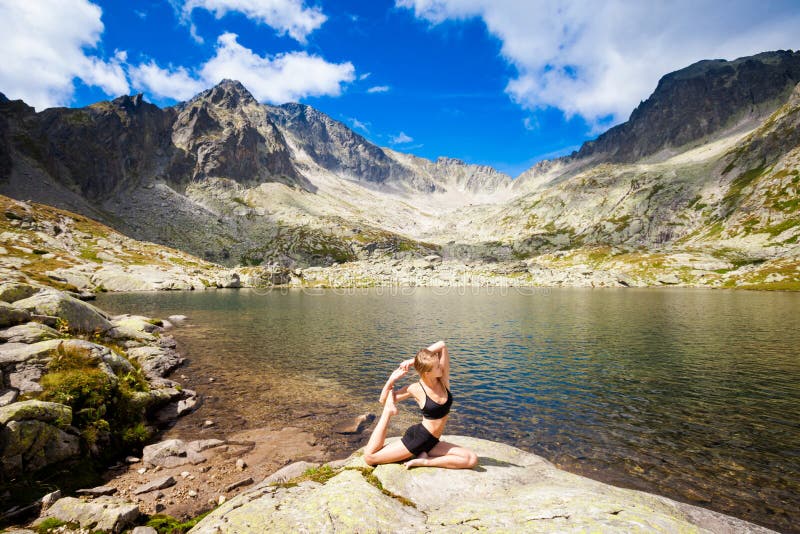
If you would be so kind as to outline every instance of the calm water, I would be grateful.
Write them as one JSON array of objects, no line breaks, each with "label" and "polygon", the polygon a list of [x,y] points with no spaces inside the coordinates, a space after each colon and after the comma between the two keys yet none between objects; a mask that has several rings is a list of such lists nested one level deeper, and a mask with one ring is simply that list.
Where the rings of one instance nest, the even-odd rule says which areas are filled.
[{"label": "calm water", "polygon": [[[363,438],[346,438],[329,432],[334,423],[368,411],[378,413],[377,395],[390,372],[401,361],[435,340],[446,339],[451,350],[454,409],[446,431],[502,441],[541,454],[563,468],[620,485],[655,492],[741,517],[783,531],[799,531],[800,516],[800,294],[685,290],[599,290],[565,289],[528,291],[408,289],[404,291],[374,290],[258,293],[251,290],[103,295],[97,304],[115,312],[131,311],[162,318],[179,312],[190,317],[188,326],[173,331],[190,363],[183,371],[193,387],[210,397],[196,418],[214,418],[231,428],[288,423],[314,430],[328,447],[343,450],[363,444]],[[419,416],[408,403],[389,430],[396,435]]]}]

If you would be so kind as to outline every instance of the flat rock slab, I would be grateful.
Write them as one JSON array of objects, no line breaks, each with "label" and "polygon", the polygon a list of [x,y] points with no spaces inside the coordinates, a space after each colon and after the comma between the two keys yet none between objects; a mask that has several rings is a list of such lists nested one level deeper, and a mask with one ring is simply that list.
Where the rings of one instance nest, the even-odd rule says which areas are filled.
[{"label": "flat rock slab", "polygon": [[114,494],[117,490],[116,488],[108,486],[100,486],[92,488],[81,489],[76,492],[77,494],[92,497],[109,496]]},{"label": "flat rock slab", "polygon": [[56,339],[60,337],[58,332],[52,328],[37,322],[31,322],[23,324],[17,325],[7,329],[0,331],[0,340],[12,343],[24,343],[29,344],[52,339]]},{"label": "flat rock slab", "polygon": [[115,499],[111,497],[102,497],[89,501],[83,501],[77,498],[67,497],[57,501],[38,519],[33,523],[36,527],[48,518],[55,518],[65,522],[78,523],[81,527],[97,531],[111,532],[116,533],[122,531],[137,520],[140,515],[139,509],[136,504]]},{"label": "flat rock slab", "polygon": [[344,471],[324,484],[306,481],[295,487],[265,486],[229,501],[213,512],[189,532],[206,533],[235,532],[239,533],[286,532],[396,532],[400,529],[409,532],[420,532],[425,530],[425,516],[413,507],[405,506],[382,492],[367,481],[360,471]]},{"label": "flat rock slab", "polygon": [[133,492],[134,495],[137,495],[167,488],[172,486],[177,483],[175,479],[171,476],[167,476],[152,481],[142,485],[135,489]]},{"label": "flat rock slab", "polygon": [[479,456],[479,466],[470,470],[453,470],[434,468],[407,469],[399,464],[382,465],[372,470],[364,463],[362,451],[353,454],[335,476],[323,483],[304,481],[273,484],[262,483],[229,501],[201,521],[191,532],[196,533],[285,531],[382,532],[461,532],[479,530],[494,532],[675,532],[766,533],[771,530],[725,515],[643,492],[619,488],[560,470],[541,457],[504,444],[461,436],[445,436],[447,441],[472,449]]},{"label": "flat rock slab", "polygon": [[192,447],[184,441],[177,439],[166,440],[143,448],[143,462],[167,468],[175,467],[188,464],[194,465],[204,462],[208,459],[199,453],[199,449]]}]

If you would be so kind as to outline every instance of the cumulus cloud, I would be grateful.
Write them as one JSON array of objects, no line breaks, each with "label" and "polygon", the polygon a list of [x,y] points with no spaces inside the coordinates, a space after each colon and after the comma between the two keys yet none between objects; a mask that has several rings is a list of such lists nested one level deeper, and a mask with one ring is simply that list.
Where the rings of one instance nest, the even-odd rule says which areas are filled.
[{"label": "cumulus cloud", "polygon": [[568,117],[580,115],[593,125],[615,123],[626,119],[636,105],[651,94],[661,76],[700,60],[719,58],[732,59],[768,50],[800,47],[800,15],[793,1],[764,2],[736,0],[722,4],[709,0],[677,0],[670,2],[636,2],[621,0],[564,2],[541,0],[396,0],[396,6],[412,10],[417,17],[435,25],[450,20],[462,20],[478,17],[484,21],[489,32],[502,42],[502,56],[517,69],[517,76],[509,81],[506,90],[513,100],[530,110],[556,106]]},{"label": "cumulus cloud", "polygon": [[204,9],[212,13],[219,19],[231,12],[240,12],[250,19],[274,28],[281,35],[287,34],[300,43],[305,43],[308,35],[321,26],[328,19],[318,7],[309,8],[304,6],[304,0],[188,0],[184,3],[183,10],[184,15],[188,20],[195,9]]},{"label": "cumulus cloud", "polygon": [[395,136],[391,137],[391,144],[405,144],[413,142],[413,138],[401,131],[400,133]]},{"label": "cumulus cloud", "polygon": [[219,37],[216,55],[201,68],[201,76],[208,84],[215,84],[225,78],[240,80],[258,100],[279,103],[298,100],[307,96],[338,96],[341,92],[341,84],[353,81],[355,74],[355,67],[349,62],[339,64],[329,63],[319,56],[310,55],[305,52],[292,52],[279,54],[273,57],[259,55],[237,43],[237,34],[227,33]]},{"label": "cumulus cloud", "polygon": [[158,98],[170,98],[178,100],[186,100],[203,90],[205,86],[203,82],[191,76],[187,69],[183,67],[164,69],[158,66],[154,61],[129,68],[129,73],[132,85],[140,90],[144,90]]},{"label": "cumulus cloud", "polygon": [[382,93],[387,92],[391,89],[390,88],[389,86],[382,85],[384,86],[375,86],[371,87],[366,91],[369,93]]},{"label": "cumulus cloud", "polygon": [[97,47],[104,28],[101,18],[102,9],[86,0],[39,0],[31,2],[14,2],[3,0],[0,4],[0,79],[0,89],[10,98],[21,98],[38,109],[69,104],[75,90],[74,81],[77,77],[87,85],[100,87],[107,95],[128,94],[129,86],[123,69],[124,53],[118,53],[108,61],[87,51]]},{"label": "cumulus cloud", "polygon": [[342,90],[342,84],[350,82],[355,78],[355,69],[350,62],[338,64],[326,62],[323,58],[303,52],[292,52],[269,56],[261,56],[237,42],[237,34],[225,33],[219,37],[214,55],[193,74],[183,67],[161,68],[153,61],[130,69],[132,81],[135,87],[149,91],[159,96],[183,101],[204,88],[218,83],[225,78],[238,80],[244,84],[257,100],[264,102],[279,103],[299,100],[308,96],[338,96]]}]

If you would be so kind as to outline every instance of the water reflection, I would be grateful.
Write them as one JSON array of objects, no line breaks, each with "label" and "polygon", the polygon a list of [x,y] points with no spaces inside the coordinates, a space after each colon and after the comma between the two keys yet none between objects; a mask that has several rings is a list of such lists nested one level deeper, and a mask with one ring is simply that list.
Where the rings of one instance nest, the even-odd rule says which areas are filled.
[{"label": "water reflection", "polygon": [[[800,392],[800,352],[796,338],[800,325],[800,294],[683,290],[605,290],[561,289],[528,293],[418,289],[402,291],[350,290],[347,295],[325,290],[312,294],[296,291],[261,294],[249,290],[194,293],[104,295],[99,305],[120,311],[132,310],[161,317],[174,313],[189,314],[191,326],[175,331],[197,375],[221,377],[205,410],[216,411],[245,425],[267,422],[306,424],[339,448],[358,445],[352,438],[330,436],[330,426],[340,414],[355,415],[378,408],[375,400],[392,367],[424,345],[442,337],[448,341],[453,357],[453,388],[456,399],[448,431],[509,442],[541,454],[565,468],[618,484],[658,492],[790,532],[800,515],[800,426],[796,415]],[[397,434],[418,415],[409,404],[392,427]]]}]

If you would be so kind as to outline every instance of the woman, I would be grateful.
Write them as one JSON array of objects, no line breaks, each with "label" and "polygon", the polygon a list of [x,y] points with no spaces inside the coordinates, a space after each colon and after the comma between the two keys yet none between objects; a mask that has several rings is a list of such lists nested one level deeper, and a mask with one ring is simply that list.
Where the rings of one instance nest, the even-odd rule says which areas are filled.
[{"label": "woman", "polygon": [[[444,341],[440,341],[417,353],[416,357],[402,362],[389,378],[381,393],[380,401],[385,407],[365,449],[365,460],[370,466],[407,460],[406,467],[426,466],[459,469],[471,468],[477,466],[477,456],[471,450],[438,440],[443,433],[453,399],[449,389],[449,353]],[[422,422],[409,428],[401,440],[385,445],[386,434],[390,418],[398,413],[395,403],[413,397],[422,411]],[[409,371],[413,365],[422,380],[394,391],[394,384]]]}]

